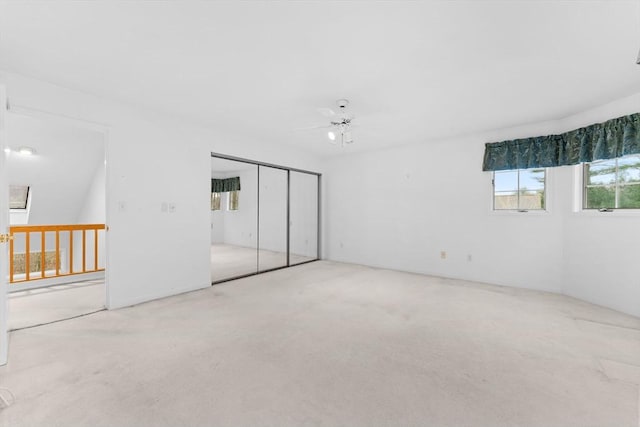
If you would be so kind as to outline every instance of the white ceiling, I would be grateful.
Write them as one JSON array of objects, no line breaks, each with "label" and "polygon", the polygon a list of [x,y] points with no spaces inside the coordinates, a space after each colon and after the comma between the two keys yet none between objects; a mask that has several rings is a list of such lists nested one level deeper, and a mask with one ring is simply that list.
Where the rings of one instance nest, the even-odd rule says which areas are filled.
[{"label": "white ceiling", "polygon": [[342,97],[350,98],[359,126],[354,132],[355,143],[348,150],[365,150],[563,117],[640,91],[640,66],[634,64],[640,47],[640,1],[542,1],[306,2],[103,1],[81,2],[59,1],[7,1],[0,3],[0,68],[103,96],[183,116],[221,130],[262,142],[291,144],[325,156],[342,150],[327,143],[325,131],[296,131],[297,128],[327,123],[315,108],[329,106]]}]

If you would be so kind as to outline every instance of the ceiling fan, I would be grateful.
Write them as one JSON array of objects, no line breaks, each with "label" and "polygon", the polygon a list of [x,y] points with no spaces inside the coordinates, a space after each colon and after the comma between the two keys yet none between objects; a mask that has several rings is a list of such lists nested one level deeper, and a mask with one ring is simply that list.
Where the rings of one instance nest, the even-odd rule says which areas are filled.
[{"label": "ceiling fan", "polygon": [[306,129],[315,129],[328,128],[327,136],[330,142],[335,145],[339,143],[343,147],[354,142],[351,130],[354,118],[347,110],[349,103],[348,99],[339,99],[335,102],[339,109],[336,112],[330,108],[325,107],[316,109],[319,113],[330,119],[330,125],[316,126]]}]

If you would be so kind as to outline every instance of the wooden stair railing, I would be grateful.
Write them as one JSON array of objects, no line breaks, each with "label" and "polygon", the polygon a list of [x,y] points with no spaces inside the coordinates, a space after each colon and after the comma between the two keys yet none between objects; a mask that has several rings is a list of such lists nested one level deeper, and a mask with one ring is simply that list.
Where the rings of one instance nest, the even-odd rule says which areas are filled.
[{"label": "wooden stair railing", "polygon": [[[11,237],[9,248],[9,283],[17,283],[73,275],[104,271],[104,268],[99,268],[99,241],[100,237],[104,238],[104,233],[99,233],[100,230],[105,230],[105,224],[81,224],[77,225],[30,225],[10,226],[9,233]],[[14,250],[16,243],[16,238],[24,233],[24,276],[15,272],[17,256],[23,254],[16,254]],[[31,264],[31,236],[35,233],[40,233],[40,250],[34,253],[40,257],[40,266],[38,271],[32,271]],[[46,251],[46,233],[55,233],[55,263],[53,269],[47,269],[47,255],[53,251]],[[74,232],[81,232],[81,248],[82,254],[80,271],[74,271]],[[61,262],[61,238],[65,238],[64,234],[68,234],[68,270],[63,269]],[[87,233],[93,233],[93,259],[93,268],[87,268]]]}]

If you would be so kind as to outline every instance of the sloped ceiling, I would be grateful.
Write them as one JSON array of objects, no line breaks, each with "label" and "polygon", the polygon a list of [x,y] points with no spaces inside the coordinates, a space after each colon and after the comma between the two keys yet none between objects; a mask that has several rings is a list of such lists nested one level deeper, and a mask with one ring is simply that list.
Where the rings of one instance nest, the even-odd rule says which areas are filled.
[{"label": "sloped ceiling", "polygon": [[8,114],[7,119],[8,140],[15,151],[21,146],[28,146],[37,150],[35,155],[26,157],[12,151],[7,157],[7,170],[10,184],[31,186],[32,198],[29,224],[71,224],[75,223],[82,208],[95,175],[104,161],[104,149],[103,136],[99,133],[62,123],[14,114]]},{"label": "sloped ceiling", "polygon": [[348,150],[366,150],[563,117],[640,91],[640,66],[634,64],[640,47],[640,1],[536,1],[300,2],[215,2],[175,1],[153,2],[95,1],[1,2],[0,7],[0,68],[83,91],[179,115],[228,132],[261,141],[290,144],[326,156],[342,150],[327,143],[325,130],[295,130],[304,127],[328,123],[315,109],[334,106],[336,98],[350,98],[359,125],[354,130],[355,143]]}]

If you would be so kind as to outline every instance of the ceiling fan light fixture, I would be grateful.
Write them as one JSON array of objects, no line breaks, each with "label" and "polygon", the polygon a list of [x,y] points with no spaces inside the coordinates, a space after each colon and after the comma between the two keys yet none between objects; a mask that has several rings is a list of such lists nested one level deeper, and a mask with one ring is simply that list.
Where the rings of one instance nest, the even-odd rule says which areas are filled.
[{"label": "ceiling fan light fixture", "polygon": [[31,156],[35,154],[35,150],[31,147],[23,146],[18,149],[18,153],[23,156]]},{"label": "ceiling fan light fixture", "polygon": [[336,102],[337,106],[342,110],[346,109],[346,108],[349,104],[349,100],[342,98],[344,99],[338,99]]},{"label": "ceiling fan light fixture", "polygon": [[327,134],[328,138],[332,141],[335,141],[336,137],[336,136],[335,132],[331,131],[330,130]]},{"label": "ceiling fan light fixture", "polygon": [[353,139],[352,135],[350,131],[346,131],[344,134],[344,143],[350,144],[348,143],[353,143]]}]

